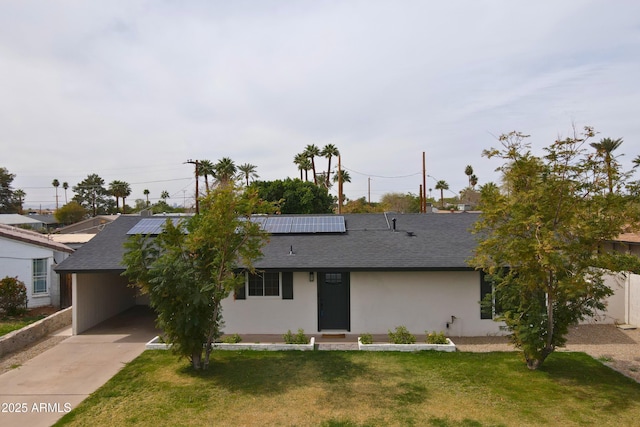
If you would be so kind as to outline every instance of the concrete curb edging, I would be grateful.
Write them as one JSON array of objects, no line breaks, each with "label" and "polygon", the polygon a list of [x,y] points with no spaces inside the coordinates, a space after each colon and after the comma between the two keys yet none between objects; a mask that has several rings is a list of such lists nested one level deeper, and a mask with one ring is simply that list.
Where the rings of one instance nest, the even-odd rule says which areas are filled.
[{"label": "concrete curb edging", "polygon": [[[217,343],[213,344],[213,348],[219,350],[246,350],[269,351],[290,351],[294,350],[299,351],[313,351],[315,347],[315,337],[311,337],[309,344],[295,344],[273,343]],[[151,350],[166,350],[170,348],[171,344],[161,343],[158,335],[146,344],[146,349]]]},{"label": "concrete curb edging", "polygon": [[20,350],[53,332],[60,329],[71,325],[72,319],[72,307],[68,307],[29,325],[19,330],[13,331],[1,337],[0,338],[0,356]]},{"label": "concrete curb edging", "polygon": [[406,352],[425,351],[431,350],[432,351],[455,352],[456,348],[455,344],[447,337],[448,344],[429,344],[425,343],[409,344],[378,343],[368,344],[362,344],[360,337],[358,337],[358,349],[365,351],[402,351]]}]

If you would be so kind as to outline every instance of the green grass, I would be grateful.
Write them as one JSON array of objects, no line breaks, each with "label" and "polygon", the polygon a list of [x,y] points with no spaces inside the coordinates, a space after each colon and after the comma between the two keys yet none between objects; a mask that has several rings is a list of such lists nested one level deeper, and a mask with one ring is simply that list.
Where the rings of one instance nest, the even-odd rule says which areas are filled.
[{"label": "green grass", "polygon": [[110,381],[55,425],[146,425],[150,426],[257,425],[384,426],[388,425],[469,426],[597,425],[602,426],[636,425],[640,416],[640,384],[623,376],[583,353],[556,353],[551,355],[539,371],[529,371],[517,353],[480,353],[318,352],[213,352],[211,369],[203,373],[194,373],[186,362],[169,352],[147,351],[128,365]]},{"label": "green grass", "polygon": [[0,336],[6,335],[11,332],[22,328],[30,324],[42,319],[47,316],[41,315],[37,316],[19,317],[0,317]]}]

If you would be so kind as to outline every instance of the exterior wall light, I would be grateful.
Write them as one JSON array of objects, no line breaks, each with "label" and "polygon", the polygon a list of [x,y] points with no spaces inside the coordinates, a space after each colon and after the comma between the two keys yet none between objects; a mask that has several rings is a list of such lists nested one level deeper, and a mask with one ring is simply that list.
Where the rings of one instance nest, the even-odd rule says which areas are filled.
[{"label": "exterior wall light", "polygon": [[314,272],[309,272],[309,281],[312,282],[314,281]]}]

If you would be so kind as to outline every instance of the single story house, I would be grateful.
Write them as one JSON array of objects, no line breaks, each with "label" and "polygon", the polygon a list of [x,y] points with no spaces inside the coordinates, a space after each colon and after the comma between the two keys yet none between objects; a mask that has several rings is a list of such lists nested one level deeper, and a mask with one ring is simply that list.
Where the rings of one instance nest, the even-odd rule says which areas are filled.
[{"label": "single story house", "polygon": [[45,229],[45,223],[38,219],[33,218],[30,216],[18,214],[0,214],[0,224],[18,227],[25,228],[29,228],[35,230],[41,230]]},{"label": "single story house", "polygon": [[[271,235],[263,251],[263,257],[254,264],[261,272],[256,276],[246,275],[245,286],[223,301],[224,333],[280,334],[301,328],[310,333],[384,333],[401,325],[418,334],[427,331],[444,331],[451,336],[484,336],[504,333],[502,323],[492,320],[492,313],[481,310],[479,302],[491,290],[482,273],[466,265],[476,245],[476,237],[469,231],[478,217],[477,213],[462,212],[447,214],[403,214],[279,215],[255,217]],[[167,218],[122,215],[55,269],[59,274],[72,276],[73,296],[73,333],[77,334],[134,305],[146,303],[122,275],[123,244],[131,234],[157,234]]]},{"label": "single story house", "polygon": [[[27,289],[28,307],[35,307],[52,305],[59,306],[64,302],[67,295],[65,286],[61,287],[60,276],[53,271],[53,267],[62,262],[73,252],[72,248],[52,240],[46,235],[28,230],[0,224],[0,278],[8,277],[16,277],[24,283]],[[70,292],[71,284],[70,280],[66,285]]]}]

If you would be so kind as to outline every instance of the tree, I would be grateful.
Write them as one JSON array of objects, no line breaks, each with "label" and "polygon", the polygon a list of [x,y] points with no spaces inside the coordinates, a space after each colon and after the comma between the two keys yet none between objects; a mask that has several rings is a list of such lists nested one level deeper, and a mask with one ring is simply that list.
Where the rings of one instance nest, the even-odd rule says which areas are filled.
[{"label": "tree", "polygon": [[0,166],[0,214],[20,213],[21,207],[21,203],[19,203],[12,187],[12,184],[15,174],[11,174],[6,168]]},{"label": "tree", "polygon": [[147,236],[133,236],[125,244],[126,252],[123,259],[128,279],[149,294],[151,306],[158,312],[157,324],[178,353],[189,358],[194,369],[204,369],[208,367],[213,342],[222,335],[221,301],[245,282],[244,275],[240,268],[254,273],[253,263],[260,255],[267,236],[257,223],[249,220],[251,214],[260,209],[261,203],[255,193],[240,194],[233,183],[218,187],[202,200],[201,213],[174,226],[169,219],[163,230],[152,243]]},{"label": "tree", "polygon": [[209,194],[209,182],[208,178],[209,176],[213,177],[215,174],[214,164],[208,160],[202,160],[198,162],[198,176],[203,176],[205,179],[205,185],[206,193]]},{"label": "tree", "polygon": [[26,198],[26,194],[22,189],[18,189],[14,191],[14,197],[17,199],[18,211],[17,213],[22,214],[23,212],[23,203],[25,196]]},{"label": "tree", "polygon": [[87,215],[87,211],[77,202],[72,200],[72,201],[64,205],[55,211],[54,215],[56,219],[59,223],[67,225],[75,223],[81,221]]},{"label": "tree", "polygon": [[471,165],[467,165],[465,168],[465,174],[467,175],[469,183],[469,187],[472,187],[471,180],[471,178],[474,172],[472,167]]},{"label": "tree", "polygon": [[501,168],[503,191],[491,183],[481,187],[481,216],[474,228],[479,237],[479,243],[470,264],[488,274],[494,285],[493,297],[502,312],[498,318],[505,322],[514,344],[522,350],[528,367],[536,370],[556,348],[565,344],[568,327],[606,307],[602,300],[613,293],[604,283],[604,274],[613,271],[639,271],[640,260],[637,256],[602,250],[602,244],[617,237],[627,225],[637,226],[640,221],[637,205],[639,196],[619,192],[609,193],[607,176],[613,177],[613,188],[625,188],[625,176],[616,164],[609,175],[584,147],[587,140],[595,134],[588,126],[583,133],[555,142],[546,148],[544,157],[533,156],[523,134],[514,132],[500,136],[501,148],[484,151],[483,156],[500,158],[505,162]]},{"label": "tree", "polygon": [[612,153],[621,146],[623,141],[622,138],[615,139],[608,138],[600,139],[600,142],[594,142],[589,145],[596,149],[596,155],[603,159],[605,167],[609,193],[613,193],[613,182],[615,178],[615,173],[619,170],[619,165]]},{"label": "tree", "polygon": [[478,182],[478,177],[474,174],[472,174],[469,178],[470,187],[473,189],[474,189]]},{"label": "tree", "polygon": [[328,192],[326,188],[314,184],[309,182],[288,178],[284,180],[266,181],[254,181],[249,188],[257,191],[260,198],[266,201],[279,204],[281,214],[313,214],[332,213],[332,207],[335,200]]},{"label": "tree", "polygon": [[166,199],[170,198],[170,195],[168,191],[164,190],[161,193],[161,198],[166,204]]},{"label": "tree", "polygon": [[113,201],[109,199],[110,192],[104,187],[105,182],[98,174],[90,174],[90,175],[71,189],[76,193],[72,200],[78,203],[94,216],[101,214],[108,214],[112,212],[114,207]]},{"label": "tree", "polygon": [[214,166],[215,177],[218,184],[223,186],[231,183],[236,175],[237,171],[237,167],[232,159],[227,157],[224,157],[217,162]]},{"label": "tree", "polygon": [[315,157],[320,156],[320,149],[314,144],[310,144],[305,147],[305,149],[303,153],[311,162],[313,174],[314,182],[314,184],[318,184],[316,173],[315,161]]},{"label": "tree", "polygon": [[252,178],[254,179],[259,177],[256,171],[257,166],[247,163],[244,164],[237,167],[240,177],[244,179],[245,181],[246,186],[249,186],[249,179]]},{"label": "tree", "polygon": [[325,180],[325,184],[328,189],[330,182],[331,160],[332,158],[340,155],[338,148],[332,144],[328,144],[323,147],[321,154],[322,156],[328,158],[328,166],[326,175]]},{"label": "tree", "polygon": [[56,210],[57,210],[59,205],[58,202],[58,188],[60,185],[60,183],[58,179],[54,179],[52,182],[52,186],[55,188],[56,206]]},{"label": "tree", "polygon": [[116,212],[119,212],[119,199],[122,198],[123,204],[123,213],[126,213],[125,204],[125,199],[130,195],[131,191],[130,185],[126,182],[118,180],[113,180],[109,185],[109,191],[112,196],[116,198]]},{"label": "tree", "polygon": [[380,204],[383,206],[385,211],[389,211],[401,213],[416,213],[420,212],[420,198],[416,195],[409,193],[405,194],[397,193],[386,193],[381,197]]},{"label": "tree", "polygon": [[65,204],[68,203],[67,195],[67,191],[69,187],[69,184],[67,182],[63,182],[62,186],[65,192]]},{"label": "tree", "polygon": [[144,189],[143,192],[146,198],[146,207],[149,207],[150,203],[149,201],[149,197],[150,191],[148,189]]},{"label": "tree", "polygon": [[444,180],[440,180],[436,183],[435,188],[436,190],[440,190],[441,195],[440,199],[441,203],[440,204],[442,209],[444,209],[444,202],[443,191],[449,189],[449,185]]},{"label": "tree", "polygon": [[304,172],[304,180],[308,182],[308,172],[312,167],[311,162],[307,156],[303,153],[298,153],[294,158],[294,164],[298,165],[298,169],[300,172],[300,180],[303,180],[303,170]]}]

